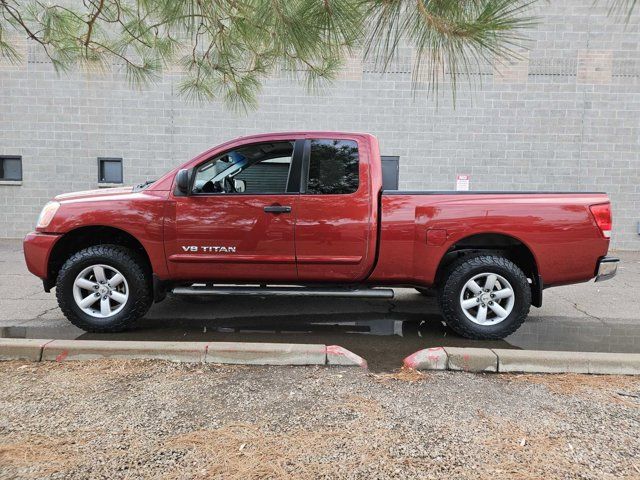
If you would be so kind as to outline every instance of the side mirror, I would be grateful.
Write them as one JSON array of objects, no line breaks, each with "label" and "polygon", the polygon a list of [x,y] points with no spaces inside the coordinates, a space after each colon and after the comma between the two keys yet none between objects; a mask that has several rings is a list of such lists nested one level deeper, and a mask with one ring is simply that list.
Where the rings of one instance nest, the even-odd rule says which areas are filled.
[{"label": "side mirror", "polygon": [[246,190],[246,182],[243,180],[238,179],[234,179],[234,187],[236,192],[240,193],[244,193]]},{"label": "side mirror", "polygon": [[179,192],[187,196],[189,192],[189,169],[180,169],[176,176],[176,185]]}]

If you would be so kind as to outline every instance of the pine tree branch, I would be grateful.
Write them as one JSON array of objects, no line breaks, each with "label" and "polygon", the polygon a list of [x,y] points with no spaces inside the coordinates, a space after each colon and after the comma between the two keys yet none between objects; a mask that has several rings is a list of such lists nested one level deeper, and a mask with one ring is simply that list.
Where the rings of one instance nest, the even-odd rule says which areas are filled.
[{"label": "pine tree branch", "polygon": [[104,0],[100,0],[97,8],[95,12],[92,16],[87,23],[88,28],[84,44],[88,46],[91,40],[91,36],[93,27],[101,12],[104,6]]},{"label": "pine tree branch", "polygon": [[[415,69],[426,61],[431,86],[437,87],[441,71],[448,74],[454,92],[458,76],[469,72],[470,65],[496,57],[511,58],[515,55],[513,47],[523,44],[518,31],[531,26],[525,10],[530,0],[321,0],[97,0],[86,0],[82,3],[46,4],[39,0],[0,0],[0,12],[10,28],[36,41],[59,70],[95,64],[105,68],[113,61],[125,63],[130,81],[137,83],[152,81],[164,65],[180,61],[186,68],[179,88],[185,95],[200,99],[220,98],[232,104],[254,103],[262,82],[281,68],[304,72],[309,86],[322,79],[331,79],[355,45],[364,44],[366,57],[387,68],[402,46],[409,45],[416,53]],[[12,51],[3,44],[0,53]]]}]

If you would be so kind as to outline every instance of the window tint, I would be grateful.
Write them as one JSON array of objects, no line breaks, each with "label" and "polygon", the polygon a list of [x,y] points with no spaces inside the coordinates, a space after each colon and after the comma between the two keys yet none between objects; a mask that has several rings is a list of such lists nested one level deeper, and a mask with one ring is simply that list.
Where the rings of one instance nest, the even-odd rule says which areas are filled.
[{"label": "window tint", "polygon": [[22,180],[22,161],[21,157],[17,156],[0,156],[0,180],[11,180],[18,181]]},{"label": "window tint", "polygon": [[193,193],[230,193],[277,194],[286,193],[287,185],[292,159],[294,142],[273,142],[250,145],[227,152],[206,162],[197,168],[193,188]]},{"label": "window tint", "polygon": [[307,193],[312,194],[348,194],[353,193],[357,190],[359,182],[359,163],[357,142],[350,140],[311,139],[311,145]]},{"label": "window tint", "polygon": [[98,158],[99,170],[99,183],[123,183],[122,158]]}]

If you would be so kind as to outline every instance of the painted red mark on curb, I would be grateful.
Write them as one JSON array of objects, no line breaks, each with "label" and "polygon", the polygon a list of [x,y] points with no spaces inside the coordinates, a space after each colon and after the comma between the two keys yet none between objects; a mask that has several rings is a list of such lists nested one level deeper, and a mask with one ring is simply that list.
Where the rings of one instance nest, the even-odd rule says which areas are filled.
[{"label": "painted red mark on curb", "polygon": [[469,371],[469,362],[470,356],[468,353],[464,353],[466,354],[463,354],[463,370],[465,371]]},{"label": "painted red mark on curb", "polygon": [[428,369],[437,369],[446,368],[447,357],[445,349],[442,347],[430,347],[416,352],[406,357],[403,361],[404,368],[418,369],[422,367]]},{"label": "painted red mark on curb", "polygon": [[66,350],[57,355],[56,358],[56,362],[60,362],[67,358],[69,352]]},{"label": "painted red mark on curb", "polygon": [[326,347],[326,355],[333,355],[345,357],[349,359],[359,366],[364,369],[368,368],[367,362],[363,358],[356,354],[348,350],[343,347],[336,345],[331,345]]},{"label": "painted red mark on curb", "polygon": [[410,355],[404,359],[403,363],[405,367],[413,369],[416,369],[417,363],[416,357],[419,352],[415,352],[415,353]]}]

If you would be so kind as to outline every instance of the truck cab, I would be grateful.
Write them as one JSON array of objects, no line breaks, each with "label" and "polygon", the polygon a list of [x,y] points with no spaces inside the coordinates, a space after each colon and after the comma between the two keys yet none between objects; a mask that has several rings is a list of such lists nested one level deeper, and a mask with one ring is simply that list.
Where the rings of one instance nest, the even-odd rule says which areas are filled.
[{"label": "truck cab", "polygon": [[267,282],[326,282],[355,283],[364,281],[374,265],[378,206],[373,200],[381,190],[380,172],[374,177],[370,168],[371,148],[376,146],[371,135],[359,134],[319,134],[286,134],[238,140],[199,157],[179,171],[176,177],[183,175],[184,184],[174,183],[169,190],[169,203],[164,230],[168,272],[172,279]]}]

